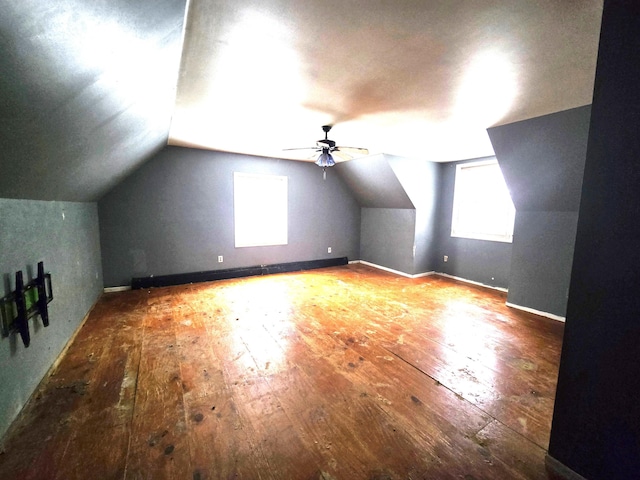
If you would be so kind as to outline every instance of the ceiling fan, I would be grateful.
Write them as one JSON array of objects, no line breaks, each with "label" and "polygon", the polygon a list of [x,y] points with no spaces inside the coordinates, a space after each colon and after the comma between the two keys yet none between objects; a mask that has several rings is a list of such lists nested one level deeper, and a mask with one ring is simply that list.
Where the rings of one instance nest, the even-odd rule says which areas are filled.
[{"label": "ceiling fan", "polygon": [[328,139],[328,134],[333,125],[325,125],[321,127],[325,134],[325,138],[316,141],[316,147],[291,148],[283,149],[287,151],[298,150],[314,150],[312,157],[319,152],[320,154],[315,162],[315,164],[323,168],[323,178],[326,179],[326,168],[335,165],[333,154],[344,160],[350,160],[356,155],[368,155],[368,149],[359,147],[353,147],[337,146],[335,141]]}]

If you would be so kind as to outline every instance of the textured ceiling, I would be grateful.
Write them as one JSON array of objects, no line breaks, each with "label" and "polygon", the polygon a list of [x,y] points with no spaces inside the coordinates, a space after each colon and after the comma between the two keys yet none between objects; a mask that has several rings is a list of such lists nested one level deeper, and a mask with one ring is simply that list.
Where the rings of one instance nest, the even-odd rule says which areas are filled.
[{"label": "textured ceiling", "polygon": [[[441,162],[493,154],[486,128],[591,103],[602,0],[392,0],[343,1],[333,0],[95,0],[0,0],[0,197],[52,200],[94,201],[167,143],[285,158],[282,148],[312,146],[322,135],[322,124],[336,124],[329,137],[343,145],[368,147],[371,154],[382,153]],[[183,25],[187,3],[188,9],[183,45]]]},{"label": "textured ceiling", "polygon": [[449,161],[493,154],[486,128],[591,103],[603,0],[558,1],[468,0],[404,0],[382,1],[306,0],[190,0],[177,99],[170,132],[170,143],[269,156],[285,156],[282,148],[312,146],[322,135],[321,124],[336,124],[329,137],[341,144],[368,147],[371,154],[385,153],[436,161]]}]

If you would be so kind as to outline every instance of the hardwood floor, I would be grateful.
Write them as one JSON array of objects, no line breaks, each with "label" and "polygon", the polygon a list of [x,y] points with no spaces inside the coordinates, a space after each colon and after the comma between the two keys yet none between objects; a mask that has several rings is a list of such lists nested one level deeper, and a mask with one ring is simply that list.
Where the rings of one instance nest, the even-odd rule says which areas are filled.
[{"label": "hardwood floor", "polygon": [[507,308],[504,295],[434,276],[417,279],[400,278],[359,264],[304,272],[103,295],[51,377],[45,380],[12,428],[0,456],[0,478],[15,479],[303,479],[546,479],[544,457],[548,441],[564,324]]}]

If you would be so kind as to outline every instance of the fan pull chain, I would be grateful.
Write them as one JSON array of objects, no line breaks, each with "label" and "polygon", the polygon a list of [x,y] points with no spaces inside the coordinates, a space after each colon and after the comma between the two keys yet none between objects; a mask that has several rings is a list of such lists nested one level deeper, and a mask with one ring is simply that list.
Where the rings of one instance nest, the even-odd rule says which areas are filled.
[{"label": "fan pull chain", "polygon": [[323,167],[323,180],[327,181],[326,180],[326,169],[327,168]]}]

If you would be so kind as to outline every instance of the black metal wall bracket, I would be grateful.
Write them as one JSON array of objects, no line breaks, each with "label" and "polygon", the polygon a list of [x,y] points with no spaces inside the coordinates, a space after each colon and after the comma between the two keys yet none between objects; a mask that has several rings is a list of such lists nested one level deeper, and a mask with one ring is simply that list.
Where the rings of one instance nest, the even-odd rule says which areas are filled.
[{"label": "black metal wall bracket", "polygon": [[26,285],[24,283],[22,271],[15,272],[15,290],[0,300],[0,328],[2,336],[6,337],[14,332],[18,331],[26,348],[30,345],[30,336],[28,320],[36,315],[40,315],[42,322],[45,327],[49,326],[48,305],[53,299],[51,280],[51,274],[44,272],[43,262],[38,262],[38,276]]}]

